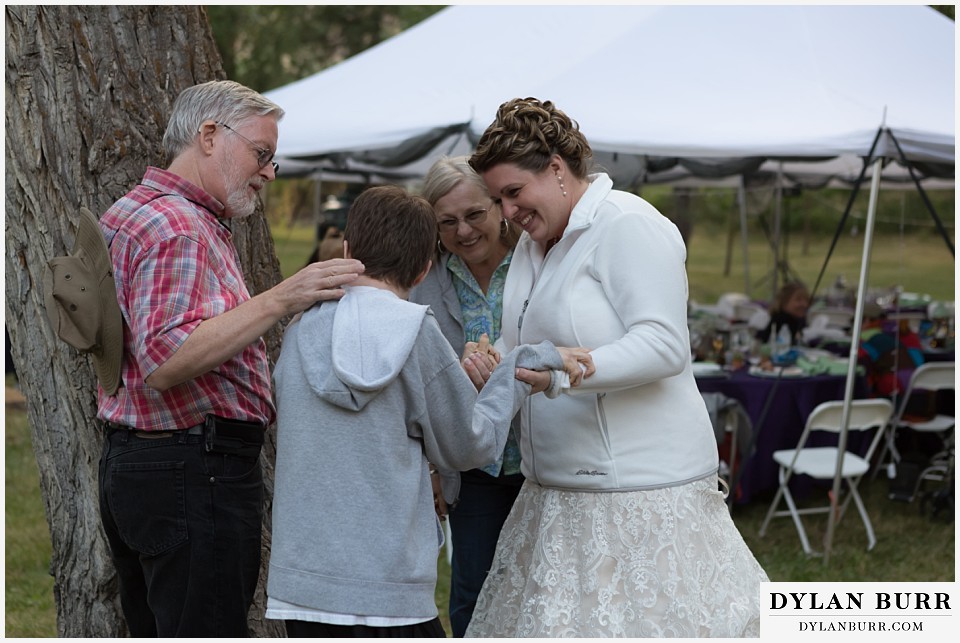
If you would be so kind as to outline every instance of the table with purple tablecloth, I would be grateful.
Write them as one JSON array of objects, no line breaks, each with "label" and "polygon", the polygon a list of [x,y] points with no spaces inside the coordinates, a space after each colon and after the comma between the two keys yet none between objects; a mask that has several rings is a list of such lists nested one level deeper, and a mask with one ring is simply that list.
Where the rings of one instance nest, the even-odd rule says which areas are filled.
[{"label": "table with purple tablecloth", "polygon": [[[750,375],[745,368],[722,376],[698,377],[697,384],[702,393],[717,392],[739,401],[750,418],[753,425],[755,448],[741,468],[735,498],[738,503],[748,502],[758,497],[771,498],[778,485],[778,466],[772,458],[776,450],[794,448],[800,439],[807,417],[820,402],[844,399],[846,377],[834,375],[768,377]],[[869,441],[851,433],[848,440],[848,450],[865,452]],[[854,398],[864,397],[867,392],[863,378],[858,377],[854,387]],[[804,481],[797,480],[798,491],[803,491]],[[769,408],[764,416],[764,410],[769,398]],[[823,442],[811,442],[811,445],[823,445]]]}]

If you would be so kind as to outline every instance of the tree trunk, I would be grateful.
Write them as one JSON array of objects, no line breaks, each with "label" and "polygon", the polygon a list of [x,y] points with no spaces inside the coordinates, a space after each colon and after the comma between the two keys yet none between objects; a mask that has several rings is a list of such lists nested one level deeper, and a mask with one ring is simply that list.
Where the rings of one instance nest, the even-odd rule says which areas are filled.
[{"label": "tree trunk", "polygon": [[[53,552],[52,565],[59,637],[117,637],[127,632],[119,607],[116,579],[100,524],[96,481],[103,432],[96,419],[96,381],[90,360],[61,341],[52,332],[45,317],[41,283],[46,260],[73,249],[78,209],[83,204],[99,215],[140,180],[147,165],[166,166],[160,144],[172,103],[182,88],[225,76],[202,6],[61,6],[6,6],[5,270],[5,315],[20,384],[25,395]],[[269,231],[261,215],[234,223],[236,242],[251,292],[259,292],[279,281],[280,272]],[[254,634],[277,636],[277,624],[263,624],[263,583],[250,619]],[[275,442],[272,430],[263,457],[271,490]],[[267,339],[275,360],[280,334],[279,325]]]}]

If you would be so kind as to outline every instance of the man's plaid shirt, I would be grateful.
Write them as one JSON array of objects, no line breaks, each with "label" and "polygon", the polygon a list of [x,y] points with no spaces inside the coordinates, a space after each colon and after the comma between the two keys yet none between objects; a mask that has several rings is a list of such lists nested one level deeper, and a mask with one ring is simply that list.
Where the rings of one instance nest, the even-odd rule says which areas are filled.
[{"label": "man's plaid shirt", "polygon": [[150,167],[139,185],[118,201],[100,218],[100,226],[111,250],[118,300],[124,321],[124,354],[121,385],[114,396],[106,396],[98,386],[98,418],[144,430],[184,429],[202,423],[207,414],[271,424],[275,416],[265,344],[260,339],[217,368],[194,379],[160,392],[146,386],[143,380],[170,357],[201,322],[225,312],[250,299],[229,230],[218,220],[225,206],[197,186],[165,170]]}]

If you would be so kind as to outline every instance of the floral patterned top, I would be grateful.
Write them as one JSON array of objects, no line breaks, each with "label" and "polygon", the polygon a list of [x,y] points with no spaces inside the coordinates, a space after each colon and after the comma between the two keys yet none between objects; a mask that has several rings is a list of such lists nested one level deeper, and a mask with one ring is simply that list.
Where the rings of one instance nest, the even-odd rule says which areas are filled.
[{"label": "floral patterned top", "polygon": [[[507,253],[493,273],[486,295],[465,263],[459,256],[451,254],[446,265],[452,276],[452,280],[457,297],[460,302],[465,341],[476,343],[485,332],[493,344],[500,336],[504,284],[513,252],[511,248]],[[493,476],[517,474],[520,470],[520,451],[512,429],[506,443],[503,456],[497,461],[480,469]]]}]

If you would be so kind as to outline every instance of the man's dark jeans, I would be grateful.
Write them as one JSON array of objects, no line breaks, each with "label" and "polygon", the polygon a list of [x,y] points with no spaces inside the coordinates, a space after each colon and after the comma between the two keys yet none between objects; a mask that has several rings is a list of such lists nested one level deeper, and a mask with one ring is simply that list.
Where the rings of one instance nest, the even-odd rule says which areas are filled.
[{"label": "man's dark jeans", "polygon": [[263,483],[259,458],[206,452],[203,436],[179,432],[161,438],[144,438],[129,430],[108,428],[99,468],[101,517],[118,574],[122,608],[132,637],[247,637],[247,615],[257,583],[260,563]]}]

